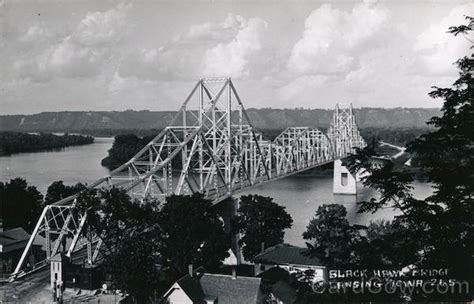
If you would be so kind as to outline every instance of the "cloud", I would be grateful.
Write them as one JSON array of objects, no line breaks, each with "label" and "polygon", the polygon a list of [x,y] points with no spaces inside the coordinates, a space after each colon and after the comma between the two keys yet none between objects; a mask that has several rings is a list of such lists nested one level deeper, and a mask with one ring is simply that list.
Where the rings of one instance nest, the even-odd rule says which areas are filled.
[{"label": "cloud", "polygon": [[[390,16],[386,8],[378,5],[373,1],[367,1],[354,4],[352,8],[346,9],[335,8],[330,4],[324,4],[312,11],[305,21],[305,26],[300,39],[294,44],[286,64],[286,69],[278,76],[288,80],[278,91],[278,98],[287,101],[296,100],[304,106],[325,106],[330,103],[334,103],[334,99],[339,100],[347,98],[347,94],[340,90],[348,85],[346,76],[355,71],[359,71],[364,63],[361,62],[361,56],[373,49],[382,49],[388,35],[392,40],[396,38],[393,27],[387,32],[387,27]],[[357,78],[372,77],[367,73],[378,72],[365,68],[357,74]]]},{"label": "cloud", "polygon": [[38,25],[33,25],[28,28],[28,29],[19,39],[20,41],[25,42],[35,42],[42,41],[52,36],[52,32],[48,29],[40,26]]},{"label": "cloud", "polygon": [[351,10],[345,11],[326,4],[314,10],[306,20],[304,30],[300,39],[294,45],[287,64],[287,83],[278,90],[278,99],[290,101],[294,101],[303,106],[328,106],[336,101],[343,102],[352,102],[357,105],[374,106],[402,106],[406,105],[421,106],[440,106],[440,101],[432,101],[427,94],[433,85],[449,86],[456,75],[456,70],[452,65],[453,61],[468,53],[468,42],[461,37],[454,37],[446,32],[449,26],[465,23],[462,16],[469,13],[467,5],[455,7],[450,11],[446,11],[446,16],[432,24],[415,31],[403,23],[392,25],[393,15],[389,14],[386,7],[371,3],[363,2],[354,5]]},{"label": "cloud", "polygon": [[260,40],[262,33],[267,27],[267,23],[261,19],[257,18],[252,18],[247,21],[243,20],[240,25],[239,31],[233,40],[227,43],[219,43],[218,45],[207,51],[204,57],[204,76],[220,76],[224,75],[238,78],[248,74],[247,65],[249,56],[262,48]]},{"label": "cloud", "polygon": [[73,39],[79,44],[86,46],[92,46],[109,45],[118,42],[126,32],[129,25],[126,21],[126,17],[127,11],[131,8],[130,4],[120,4],[116,7],[104,12],[89,12],[80,22],[72,36]]},{"label": "cloud", "polygon": [[368,2],[363,2],[355,5],[351,11],[347,12],[340,9],[334,8],[329,4],[323,4],[319,8],[314,10],[305,21],[305,29],[300,40],[294,46],[287,64],[288,69],[293,72],[301,74],[310,73],[323,73],[330,74],[346,72],[354,65],[354,50],[365,42],[379,32],[388,19],[388,12],[384,9],[378,7]]},{"label": "cloud", "polygon": [[[109,10],[102,12],[89,12],[72,31],[58,42],[52,45],[39,50],[33,57],[27,55],[22,58],[17,59],[13,66],[19,76],[29,78],[34,81],[44,82],[50,80],[55,77],[63,77],[70,78],[90,76],[99,74],[101,69],[116,52],[113,48],[123,37],[127,27],[126,13],[131,6],[120,4],[118,6]],[[45,38],[51,35],[49,30],[37,26],[33,26],[19,39],[26,42],[37,42],[41,38]]]},{"label": "cloud", "polygon": [[228,40],[232,39],[240,28],[247,22],[246,19],[239,15],[232,14],[228,14],[225,20],[221,23],[209,22],[198,24],[191,25],[183,40],[198,40],[202,41],[207,40],[216,42],[220,42],[224,40]]},{"label": "cloud", "polygon": [[103,62],[105,50],[93,50],[89,48],[78,47],[68,36],[60,43],[49,48],[40,54],[33,58],[29,58],[21,59],[15,62],[14,67],[21,76],[40,82],[45,82],[50,80],[55,77],[64,77],[68,78],[83,77],[98,74],[101,69]]},{"label": "cloud", "polygon": [[472,6],[466,5],[461,5],[451,9],[448,15],[441,19],[439,23],[433,24],[419,34],[416,39],[413,49],[419,54],[420,72],[432,75],[452,75],[454,70],[452,63],[466,54],[471,44],[467,40],[460,37],[456,37],[446,32],[450,26],[465,24],[466,22],[464,16],[469,15],[472,10]]},{"label": "cloud", "polygon": [[[432,85],[450,85],[456,77],[456,69],[451,63],[460,57],[469,54],[468,43],[463,37],[446,34],[448,26],[466,23],[462,15],[472,15],[469,6],[429,0],[429,5],[421,3],[408,6],[391,1],[340,2],[322,5],[317,2],[292,5],[279,3],[271,6],[242,6],[236,11],[231,3],[224,3],[214,16],[184,13],[177,9],[183,4],[157,3],[150,1],[137,1],[131,6],[112,2],[100,3],[93,1],[74,6],[37,2],[34,8],[6,3],[6,14],[0,13],[0,45],[4,55],[0,57],[0,89],[3,97],[0,107],[9,113],[75,109],[177,109],[197,78],[207,76],[222,75],[240,78],[234,82],[246,107],[333,107],[335,102],[353,102],[355,106],[438,106],[427,95]],[[208,9],[212,4],[186,3],[191,10]],[[28,17],[33,11],[41,12],[41,16]]]},{"label": "cloud", "polygon": [[226,75],[234,77],[240,77],[248,73],[248,65],[250,57],[262,47],[260,39],[263,31],[267,26],[266,22],[259,18],[251,18],[247,19],[235,14],[230,14],[221,22],[208,22],[200,24],[190,25],[187,31],[158,47],[152,48],[137,48],[132,52],[126,55],[119,68],[120,75],[126,77],[135,77],[146,80],[150,79],[166,81],[171,80],[194,80],[204,76]]}]

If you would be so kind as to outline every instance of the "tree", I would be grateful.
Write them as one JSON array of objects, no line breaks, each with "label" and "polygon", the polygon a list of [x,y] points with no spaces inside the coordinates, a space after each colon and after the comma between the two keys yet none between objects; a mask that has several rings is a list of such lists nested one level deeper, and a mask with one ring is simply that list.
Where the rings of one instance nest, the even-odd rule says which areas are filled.
[{"label": "tree", "polygon": [[102,264],[106,272],[112,275],[117,288],[129,293],[137,303],[148,302],[150,298],[158,287],[161,273],[158,266],[159,260],[159,244],[161,235],[156,219],[158,215],[156,207],[150,202],[139,202],[131,199],[123,189],[113,188],[109,190],[89,190],[81,192],[78,196],[77,203],[78,209],[88,214],[88,224],[85,233],[87,237],[98,236],[103,241],[100,252],[103,257]]},{"label": "tree", "polygon": [[[368,148],[360,150],[349,159],[350,169],[354,172],[362,168],[371,174],[363,180],[364,185],[374,188],[381,194],[380,198],[360,203],[360,212],[374,212],[386,206],[397,208],[403,213],[395,219],[390,228],[392,232],[388,234],[373,231],[377,238],[386,241],[389,236],[401,239],[401,235],[409,230],[411,238],[417,240],[411,244],[408,252],[402,251],[398,253],[406,257],[406,262],[410,261],[410,254],[414,259],[413,264],[420,267],[449,267],[450,278],[463,279],[472,279],[472,254],[474,250],[474,158],[474,111],[473,107],[474,95],[474,82],[473,78],[474,62],[474,53],[457,61],[459,76],[451,88],[435,88],[429,95],[434,98],[444,98],[441,117],[433,117],[428,123],[436,128],[408,144],[408,150],[413,156],[412,165],[421,170],[435,189],[434,194],[423,200],[415,199],[412,193],[412,173],[398,168],[390,161],[381,166],[374,166],[369,159],[373,152]],[[470,33],[474,28],[474,18],[466,17],[470,25],[451,27],[449,31],[455,35]],[[394,229],[395,224],[402,229]]]},{"label": "tree", "polygon": [[344,267],[349,265],[353,265],[359,262],[355,252],[356,247],[363,241],[357,229],[350,225],[346,218],[347,212],[344,206],[337,204],[324,204],[318,208],[313,219],[309,223],[306,230],[303,234],[303,238],[311,242],[307,242],[310,255],[318,257],[325,266],[330,267]]},{"label": "tree", "polygon": [[202,266],[209,270],[217,268],[227,256],[231,243],[230,235],[225,232],[222,220],[215,211],[210,201],[205,199],[199,193],[192,196],[172,196],[168,197],[158,214],[156,220],[159,224],[162,235],[162,239],[159,250],[162,257],[162,261],[164,269],[172,278],[186,273],[189,264],[193,264],[196,266]]},{"label": "tree", "polygon": [[124,189],[113,188],[109,190],[92,189],[80,192],[77,199],[77,208],[82,212],[86,212],[88,225],[84,235],[89,237],[96,236],[102,240],[103,245],[101,246],[102,264],[107,272],[111,274],[118,288],[128,292],[137,303],[148,302],[155,291],[161,291],[180,276],[187,272],[188,265],[192,264],[210,269],[217,268],[228,255],[227,251],[230,247],[230,237],[224,230],[223,224],[214,210],[211,202],[200,195],[186,196],[172,196],[162,205],[156,201],[150,200],[139,201],[131,199]]},{"label": "tree", "polygon": [[141,138],[134,134],[123,134],[121,135],[117,135],[112,146],[108,151],[108,156],[101,161],[102,166],[104,166],[111,170],[115,169],[121,165],[126,162],[131,158],[150,141],[153,139],[153,136],[147,136]]},{"label": "tree", "polygon": [[[451,88],[436,88],[429,96],[445,99],[441,117],[433,117],[428,124],[433,125],[435,130],[422,135],[408,145],[408,150],[413,156],[412,164],[422,171],[435,188],[434,194],[423,200],[416,199],[412,192],[413,172],[399,167],[390,160],[373,162],[373,157],[377,156],[376,147],[373,143],[351,155],[345,162],[352,173],[363,171],[370,173],[361,179],[365,186],[376,189],[380,196],[359,203],[359,212],[374,212],[385,207],[395,208],[403,213],[390,222],[380,222],[370,223],[362,235],[356,226],[351,226],[346,219],[345,207],[336,205],[325,205],[319,208],[314,219],[310,223],[304,237],[313,241],[307,244],[311,254],[316,255],[330,267],[355,267],[361,269],[400,269],[408,265],[423,268],[449,268],[449,279],[467,279],[472,281],[472,254],[474,250],[474,203],[473,199],[474,177],[474,139],[473,82],[474,55],[457,60],[460,77]],[[380,301],[432,300],[459,301],[471,300],[465,289],[455,291],[451,294],[434,293],[428,294],[416,287],[410,295],[399,292],[387,294],[383,293],[364,298],[364,294],[328,294],[316,295],[308,287],[300,289],[296,303],[309,303],[332,300],[343,301],[353,300],[374,301],[378,297]],[[474,18],[466,17],[470,24],[451,28],[448,30],[455,35],[470,33],[474,28]]]},{"label": "tree", "polygon": [[8,229],[19,227],[23,227],[26,231],[30,232],[33,230],[36,223],[41,212],[42,195],[34,186],[28,186],[26,180],[19,178],[15,178],[6,183],[0,182],[0,216],[3,220],[3,228]]},{"label": "tree", "polygon": [[356,225],[351,225],[346,218],[347,212],[343,205],[335,204],[321,205],[316,212],[315,217],[311,220],[302,238],[311,241],[307,243],[310,255],[318,257],[327,267],[352,267],[356,264],[358,268],[373,269],[397,269],[402,268],[415,262],[418,256],[419,243],[417,239],[412,237],[412,232],[407,224],[398,220],[390,221],[380,221],[370,222],[368,226]]},{"label": "tree", "polygon": [[240,245],[243,246],[243,254],[246,260],[252,261],[255,256],[261,252],[262,243],[267,247],[273,246],[282,243],[284,238],[284,230],[291,228],[293,221],[290,215],[286,212],[284,207],[274,203],[272,197],[265,197],[257,195],[249,195],[240,197],[240,205],[238,211],[238,215],[233,222],[233,229],[237,232],[243,233],[243,237],[239,241]]},{"label": "tree", "polygon": [[59,149],[70,146],[90,144],[94,142],[94,138],[92,136],[72,135],[67,134],[60,136],[48,133],[33,134],[7,131],[0,131],[0,155],[27,152],[33,152],[47,150]]},{"label": "tree", "polygon": [[[307,243],[310,255],[318,257],[324,265],[331,269],[400,269],[413,263],[417,256],[417,241],[411,238],[411,231],[405,226],[397,221],[391,222],[385,221],[371,222],[367,227],[358,225],[350,225],[346,218],[347,212],[344,206],[337,204],[330,204],[319,207],[314,218],[310,222],[303,237],[311,241]],[[331,285],[325,285],[326,289],[321,293],[316,293],[308,286],[298,289],[296,303],[335,302],[367,302],[372,301],[389,302],[397,302],[404,301],[406,295],[400,289],[390,293],[383,288],[380,293],[361,292],[354,289],[339,290],[339,292],[330,292]]]},{"label": "tree", "polygon": [[385,221],[383,220],[372,222],[365,228],[365,240],[360,246],[356,247],[356,253],[360,262],[360,267],[368,269],[401,269],[416,262],[419,258],[419,250],[420,246],[419,239],[414,237],[409,225],[396,219],[392,221]]},{"label": "tree", "polygon": [[70,186],[64,185],[63,181],[55,181],[48,187],[44,202],[44,206],[52,204],[65,198],[78,193],[81,191],[86,189],[86,185],[80,183]]},{"label": "tree", "polygon": [[[426,199],[426,204],[433,206],[433,213],[426,220],[426,225],[430,228],[429,241],[432,248],[426,251],[432,263],[447,263],[452,266],[457,275],[461,277],[471,276],[466,265],[472,265],[472,254],[474,250],[474,139],[474,81],[473,77],[474,65],[474,54],[460,59],[456,62],[459,72],[459,77],[450,88],[435,88],[429,95],[434,98],[444,99],[441,117],[434,117],[427,123],[436,127],[435,131],[423,135],[409,145],[408,151],[415,154],[413,164],[422,169],[435,189],[434,194]],[[449,32],[455,35],[469,35],[474,29],[474,18],[466,16],[469,25],[454,26],[449,28]]]}]

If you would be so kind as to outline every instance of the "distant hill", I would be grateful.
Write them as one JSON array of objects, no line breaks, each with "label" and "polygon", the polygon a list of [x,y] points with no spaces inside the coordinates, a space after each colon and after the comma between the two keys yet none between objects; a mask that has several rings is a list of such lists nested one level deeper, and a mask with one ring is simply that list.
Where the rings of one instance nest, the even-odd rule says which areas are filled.
[{"label": "distant hill", "polygon": [[[92,131],[97,130],[154,129],[161,129],[169,124],[176,112],[171,111],[129,111],[65,112],[45,112],[29,115],[0,115],[0,131],[13,131],[36,132],[46,131],[55,132],[80,132],[84,130]],[[431,117],[439,114],[440,110],[435,108],[361,108],[355,110],[357,122],[360,128],[426,128],[426,123]],[[254,126],[261,129],[281,129],[293,126],[309,126],[323,128],[327,128],[332,118],[333,110],[319,109],[274,109],[270,108],[258,109],[251,109],[246,110]]]}]

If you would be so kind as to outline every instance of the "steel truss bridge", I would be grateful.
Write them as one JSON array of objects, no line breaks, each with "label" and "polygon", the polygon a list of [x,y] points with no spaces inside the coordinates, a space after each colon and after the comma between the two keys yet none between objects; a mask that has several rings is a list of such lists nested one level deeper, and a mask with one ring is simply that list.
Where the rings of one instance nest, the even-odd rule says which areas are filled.
[{"label": "steel truss bridge", "polygon": [[[119,187],[126,189],[132,197],[144,199],[150,197],[161,199],[173,194],[180,195],[199,193],[216,203],[226,199],[239,190],[298,173],[347,156],[356,147],[364,147],[365,143],[359,132],[351,106],[344,107],[336,106],[331,124],[326,133],[311,127],[289,127],[272,141],[266,139],[253,127],[240,98],[230,78],[205,78],[198,81],[187,97],[173,121],[129,161],[113,171],[109,175],[91,184],[88,188]],[[86,248],[88,262],[92,264],[97,258],[101,241],[88,236],[84,228],[87,224],[86,215],[82,214],[75,208],[77,197],[71,196],[44,208],[28,243],[11,278],[22,276],[30,271],[24,266],[33,244],[42,241],[46,250],[46,259],[36,264],[36,268],[47,265],[50,258],[60,252],[70,257],[77,251]]]}]

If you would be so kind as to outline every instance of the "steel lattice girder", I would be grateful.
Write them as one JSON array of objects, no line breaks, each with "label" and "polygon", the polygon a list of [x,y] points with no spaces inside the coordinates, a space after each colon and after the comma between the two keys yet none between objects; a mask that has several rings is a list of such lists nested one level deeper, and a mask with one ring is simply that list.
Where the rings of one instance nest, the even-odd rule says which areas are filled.
[{"label": "steel lattice girder", "polygon": [[[280,178],[306,170],[348,155],[356,147],[360,148],[366,145],[359,133],[353,113],[352,106],[344,107],[337,105],[327,135],[315,128],[303,127],[288,128],[272,141],[264,140],[262,134],[254,129],[237,92],[230,78],[207,78],[199,80],[190,93],[173,121],[129,161],[89,186],[90,189],[94,188],[123,187],[134,197],[144,199],[151,197],[161,200],[172,194],[182,194],[203,193],[206,198],[219,202],[241,189]],[[96,259],[101,242],[85,230],[87,223],[86,216],[76,211],[76,196],[71,196],[45,208],[13,274],[15,276],[19,275],[27,255],[34,241],[43,236],[48,259],[59,251],[62,244],[69,257],[79,249],[87,245],[87,259],[91,264]],[[41,265],[48,263],[44,260]]]}]

